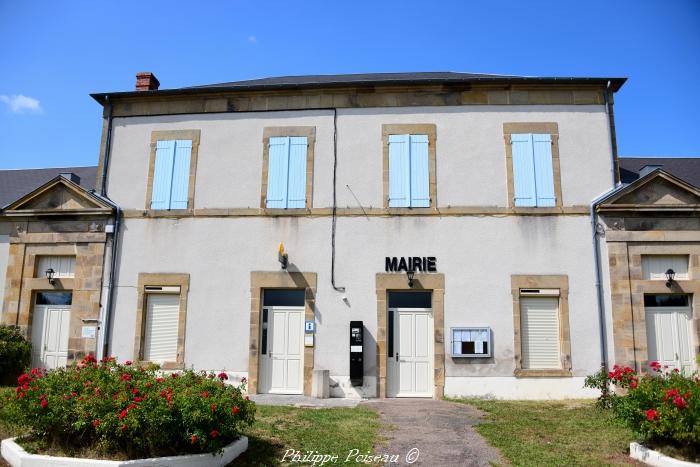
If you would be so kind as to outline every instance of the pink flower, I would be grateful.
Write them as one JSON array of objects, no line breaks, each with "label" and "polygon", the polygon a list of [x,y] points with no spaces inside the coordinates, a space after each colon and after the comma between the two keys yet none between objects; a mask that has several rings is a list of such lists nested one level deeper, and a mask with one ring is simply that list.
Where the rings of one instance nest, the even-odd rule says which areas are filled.
[{"label": "pink flower", "polygon": [[219,431],[216,430],[212,430],[210,433],[210,437],[213,438],[217,438],[219,435]]},{"label": "pink flower", "polygon": [[127,410],[125,409],[121,411],[118,417],[119,419],[120,420],[121,420],[127,416]]},{"label": "pink flower", "polygon": [[656,410],[652,409],[648,409],[646,412],[646,417],[648,421],[652,421],[657,419],[658,417],[658,413]]},{"label": "pink flower", "polygon": [[638,385],[638,382],[636,378],[632,378],[629,384],[631,389],[636,389]]},{"label": "pink flower", "polygon": [[240,410],[238,406],[234,406],[231,410],[232,413],[235,414],[239,413]]},{"label": "pink flower", "polygon": [[134,401],[138,403],[138,402],[142,402],[143,400],[143,398],[138,396],[135,396],[134,399]]},{"label": "pink flower", "polygon": [[215,404],[211,404],[210,407],[211,412],[215,412],[217,409],[217,405]]},{"label": "pink flower", "polygon": [[133,362],[130,360],[126,360],[125,363],[126,366],[128,366],[132,365]]},{"label": "pink flower", "polygon": [[121,376],[121,380],[124,381],[131,381],[132,378],[130,374],[126,373],[123,373]]},{"label": "pink flower", "polygon": [[224,380],[228,380],[228,375],[224,372],[222,372],[218,374],[218,378],[223,381]]},{"label": "pink flower", "polygon": [[48,403],[46,399],[41,399],[40,404],[42,408],[43,409],[47,407],[48,405]]},{"label": "pink flower", "polygon": [[96,419],[92,421],[92,425],[95,429],[100,425],[101,421],[98,419]]},{"label": "pink flower", "polygon": [[138,388],[133,388],[131,392],[135,395],[139,393],[139,392]]},{"label": "pink flower", "polygon": [[172,373],[171,376],[173,379],[177,378],[178,376],[178,374],[176,373]]},{"label": "pink flower", "polygon": [[159,383],[163,382],[164,379],[161,377],[157,377],[156,380],[157,383]]},{"label": "pink flower", "polygon": [[201,397],[206,398],[210,397],[209,396],[209,395],[208,391],[203,391],[200,393]]},{"label": "pink flower", "polygon": [[191,444],[193,444],[193,445],[197,443],[198,439],[197,435],[192,435],[191,438]]}]

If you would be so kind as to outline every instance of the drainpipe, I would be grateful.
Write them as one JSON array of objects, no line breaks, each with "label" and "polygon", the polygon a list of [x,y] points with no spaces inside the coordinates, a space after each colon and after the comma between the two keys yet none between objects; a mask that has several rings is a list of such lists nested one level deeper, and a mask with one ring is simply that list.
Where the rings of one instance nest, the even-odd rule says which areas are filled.
[{"label": "drainpipe", "polygon": [[608,369],[607,348],[607,340],[606,323],[605,308],[602,279],[601,261],[599,247],[598,216],[596,211],[599,204],[612,195],[624,187],[621,185],[610,190],[597,198],[591,203],[590,212],[592,231],[592,237],[594,253],[594,262],[596,277],[595,285],[597,294],[597,304],[599,321],[601,356],[601,367]]},{"label": "drainpipe", "polygon": [[97,356],[101,358],[108,355],[108,348],[110,335],[109,330],[113,305],[113,297],[114,281],[120,226],[121,209],[110,199],[106,196],[100,195],[93,191],[93,194],[101,199],[106,203],[112,206],[115,212],[115,217],[114,230],[112,236],[112,246],[110,254],[110,262],[108,283],[107,287],[108,291],[107,303],[106,303],[103,323],[100,323],[102,328],[103,338],[101,353]]},{"label": "drainpipe", "polygon": [[102,197],[106,197],[106,186],[107,172],[108,168],[111,149],[112,121],[113,123],[113,106],[109,100],[109,96],[105,96],[105,99],[108,106],[108,117],[107,132],[105,144],[105,149],[103,162],[102,166],[102,170],[100,188],[100,194]]},{"label": "drainpipe", "polygon": [[120,227],[121,209],[111,200],[107,197],[107,176],[111,152],[111,146],[113,119],[113,107],[108,96],[104,96],[108,107],[108,115],[107,130],[102,168],[100,190],[100,198],[115,208],[115,216],[114,231],[112,237],[112,243],[110,263],[110,270],[108,284],[108,296],[102,326],[103,338],[102,357],[107,356],[109,352],[110,324],[113,308],[114,282]]},{"label": "drainpipe", "polygon": [[619,169],[618,150],[616,140],[616,129],[614,119],[614,114],[612,98],[611,83],[609,80],[604,93],[604,98],[608,120],[611,147],[612,161],[612,186],[615,187],[620,182]]},{"label": "drainpipe", "polygon": [[112,244],[110,264],[110,273],[108,285],[108,298],[104,315],[103,332],[103,340],[102,357],[109,356],[109,347],[111,316],[113,311],[114,295],[114,279],[116,267],[116,261],[117,257],[120,226],[121,209],[115,205],[116,210],[115,215],[115,219],[114,232],[112,238]]}]

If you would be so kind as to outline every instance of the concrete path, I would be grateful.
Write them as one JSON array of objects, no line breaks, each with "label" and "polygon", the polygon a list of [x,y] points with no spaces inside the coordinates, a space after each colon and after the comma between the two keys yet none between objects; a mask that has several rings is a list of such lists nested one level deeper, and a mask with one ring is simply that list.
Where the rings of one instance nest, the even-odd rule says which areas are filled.
[{"label": "concrete path", "polygon": [[267,394],[257,394],[249,396],[251,400],[260,405],[276,405],[300,407],[319,408],[349,407],[351,408],[356,406],[362,401],[361,399],[339,398],[318,399],[301,395],[289,395]]},{"label": "concrete path", "polygon": [[[399,455],[399,465],[428,466],[432,467],[447,466],[489,466],[495,464],[507,464],[496,449],[490,446],[476,431],[473,426],[478,423],[482,413],[471,406],[439,400],[425,399],[373,399],[362,403],[377,411],[386,426],[382,434],[388,442],[375,448],[375,454]],[[394,463],[386,465],[398,465]]]}]

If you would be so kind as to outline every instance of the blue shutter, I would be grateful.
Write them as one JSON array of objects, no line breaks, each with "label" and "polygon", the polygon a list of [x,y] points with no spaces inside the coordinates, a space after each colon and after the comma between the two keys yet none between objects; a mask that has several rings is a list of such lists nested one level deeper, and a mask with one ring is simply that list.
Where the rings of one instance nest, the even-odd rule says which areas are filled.
[{"label": "blue shutter", "polygon": [[533,134],[533,143],[534,163],[536,186],[536,205],[539,207],[552,207],[556,206],[556,198],[554,190],[551,144],[551,134]]},{"label": "blue shutter", "polygon": [[170,199],[175,145],[175,141],[156,141],[156,151],[151,204],[151,209],[169,209],[170,205]]},{"label": "blue shutter", "polygon": [[289,137],[289,161],[287,197],[288,199],[287,208],[306,208],[306,189],[307,137]]},{"label": "blue shutter", "polygon": [[409,135],[389,135],[389,207],[408,207],[410,204],[410,168],[409,145]]},{"label": "blue shutter", "polygon": [[428,137],[428,135],[410,135],[410,193],[411,197],[410,202],[410,207],[430,207],[429,179]]},{"label": "blue shutter", "polygon": [[269,140],[268,165],[268,181],[266,203],[266,208],[287,208],[287,202],[288,165],[289,151],[289,137],[271,137]]},{"label": "blue shutter", "polygon": [[174,157],[171,192],[170,209],[188,209],[189,184],[192,144],[191,140],[175,140],[175,146]]},{"label": "blue shutter", "polygon": [[536,206],[536,190],[534,170],[534,162],[532,140],[532,134],[511,134],[512,148],[512,156],[514,187],[514,205],[517,207],[532,207]]}]

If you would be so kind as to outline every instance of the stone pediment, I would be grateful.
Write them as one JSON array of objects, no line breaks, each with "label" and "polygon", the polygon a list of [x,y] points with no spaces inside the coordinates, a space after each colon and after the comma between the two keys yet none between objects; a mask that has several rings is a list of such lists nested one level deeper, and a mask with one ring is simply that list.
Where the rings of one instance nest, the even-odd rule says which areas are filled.
[{"label": "stone pediment", "polygon": [[3,210],[2,215],[11,216],[54,215],[69,214],[73,215],[90,214],[108,214],[112,212],[112,206],[96,195],[86,190],[79,185],[60,175],[45,184],[10,204]]},{"label": "stone pediment", "polygon": [[599,204],[598,209],[602,211],[609,210],[670,210],[691,211],[700,210],[700,189],[660,169],[658,169],[628,185]]}]

